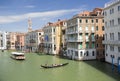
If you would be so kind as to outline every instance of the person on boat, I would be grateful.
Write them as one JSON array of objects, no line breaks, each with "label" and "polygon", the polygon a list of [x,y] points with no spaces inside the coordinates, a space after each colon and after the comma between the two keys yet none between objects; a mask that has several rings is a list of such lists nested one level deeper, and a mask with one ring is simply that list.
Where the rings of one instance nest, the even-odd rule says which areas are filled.
[{"label": "person on boat", "polygon": [[47,64],[44,65],[47,66]]},{"label": "person on boat", "polygon": [[54,64],[54,66],[57,66],[57,64]]}]

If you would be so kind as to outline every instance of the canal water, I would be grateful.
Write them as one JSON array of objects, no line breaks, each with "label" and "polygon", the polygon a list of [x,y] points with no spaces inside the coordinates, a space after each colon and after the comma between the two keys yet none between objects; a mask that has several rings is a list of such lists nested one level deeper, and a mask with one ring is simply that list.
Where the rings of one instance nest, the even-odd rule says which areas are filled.
[{"label": "canal water", "polygon": [[[95,61],[75,61],[59,58],[55,56],[45,55],[38,54],[34,53],[24,55],[26,56],[26,60],[22,61],[18,61],[10,58],[10,52],[4,51],[6,52],[0,52],[0,81],[120,81],[120,73],[119,75],[116,71],[112,72],[111,69],[111,65],[106,63]],[[69,63],[67,66],[56,68],[48,69],[44,69],[39,66],[42,64],[52,64],[57,63],[55,64],[64,63],[66,62],[70,62]]]}]

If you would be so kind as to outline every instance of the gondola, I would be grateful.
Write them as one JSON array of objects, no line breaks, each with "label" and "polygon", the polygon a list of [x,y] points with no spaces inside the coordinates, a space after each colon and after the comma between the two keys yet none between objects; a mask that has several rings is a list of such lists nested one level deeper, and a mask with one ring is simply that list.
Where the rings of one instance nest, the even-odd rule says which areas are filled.
[{"label": "gondola", "polygon": [[68,64],[69,63],[65,63],[61,64],[57,64],[47,65],[41,65],[41,67],[46,68],[54,68],[64,66]]}]

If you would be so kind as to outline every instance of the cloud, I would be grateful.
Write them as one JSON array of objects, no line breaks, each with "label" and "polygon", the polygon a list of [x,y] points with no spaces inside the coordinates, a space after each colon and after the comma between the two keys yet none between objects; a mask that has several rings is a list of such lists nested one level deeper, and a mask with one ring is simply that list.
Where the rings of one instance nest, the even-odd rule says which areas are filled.
[{"label": "cloud", "polygon": [[10,16],[12,15],[8,16],[0,16],[0,24],[7,23],[9,23],[21,21],[29,18],[29,17],[34,18],[38,18],[45,19],[50,18],[54,18],[66,15],[72,13],[80,12],[84,9],[82,8],[78,9],[74,9],[62,10],[48,11],[44,12],[40,12],[28,13],[20,15],[14,15]]},{"label": "cloud", "polygon": [[25,6],[25,8],[35,8],[35,6],[33,5],[27,5],[29,6]]}]

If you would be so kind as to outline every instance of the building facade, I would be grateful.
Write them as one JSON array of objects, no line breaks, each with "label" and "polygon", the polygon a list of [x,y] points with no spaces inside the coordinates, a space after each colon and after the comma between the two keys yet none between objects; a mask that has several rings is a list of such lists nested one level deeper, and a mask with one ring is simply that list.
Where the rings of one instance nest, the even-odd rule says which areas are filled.
[{"label": "building facade", "polygon": [[105,40],[103,42],[105,45],[105,61],[113,64],[117,64],[120,57],[120,0],[114,0],[105,4],[104,12],[105,26]]},{"label": "building facade", "polygon": [[50,23],[50,22],[43,28],[44,34],[44,52],[48,54],[55,54],[53,55],[59,54],[61,48],[62,42],[62,26],[63,28],[66,24],[64,23],[67,21],[61,20],[56,21],[58,22]]},{"label": "building facade", "polygon": [[15,48],[18,50],[24,51],[24,43],[25,45],[24,41],[25,37],[25,33],[16,33],[16,37]]},{"label": "building facade", "polygon": [[25,48],[26,52],[37,52],[39,47],[40,42],[41,44],[41,39],[43,36],[43,32],[40,28],[40,30],[37,30],[29,32],[25,35]]},{"label": "building facade", "polygon": [[7,36],[9,33],[8,32],[4,32],[0,31],[0,49],[7,49]]},{"label": "building facade", "polygon": [[[99,52],[99,54],[103,54],[104,48],[102,44],[102,40],[98,37],[103,37],[103,32],[102,28],[104,25],[103,19],[102,10],[101,8],[95,8],[92,12],[86,11],[83,12],[74,16],[72,17],[74,18],[69,19],[67,22],[67,27],[66,31],[67,37],[67,54],[68,58],[78,60],[89,60],[96,59],[97,55],[98,57],[97,53]],[[97,50],[96,48],[97,46]]]},{"label": "building facade", "polygon": [[9,35],[7,37],[8,39],[7,44],[7,48],[10,49],[15,50],[17,48],[15,47],[16,41],[16,33],[14,32],[9,32]]}]

